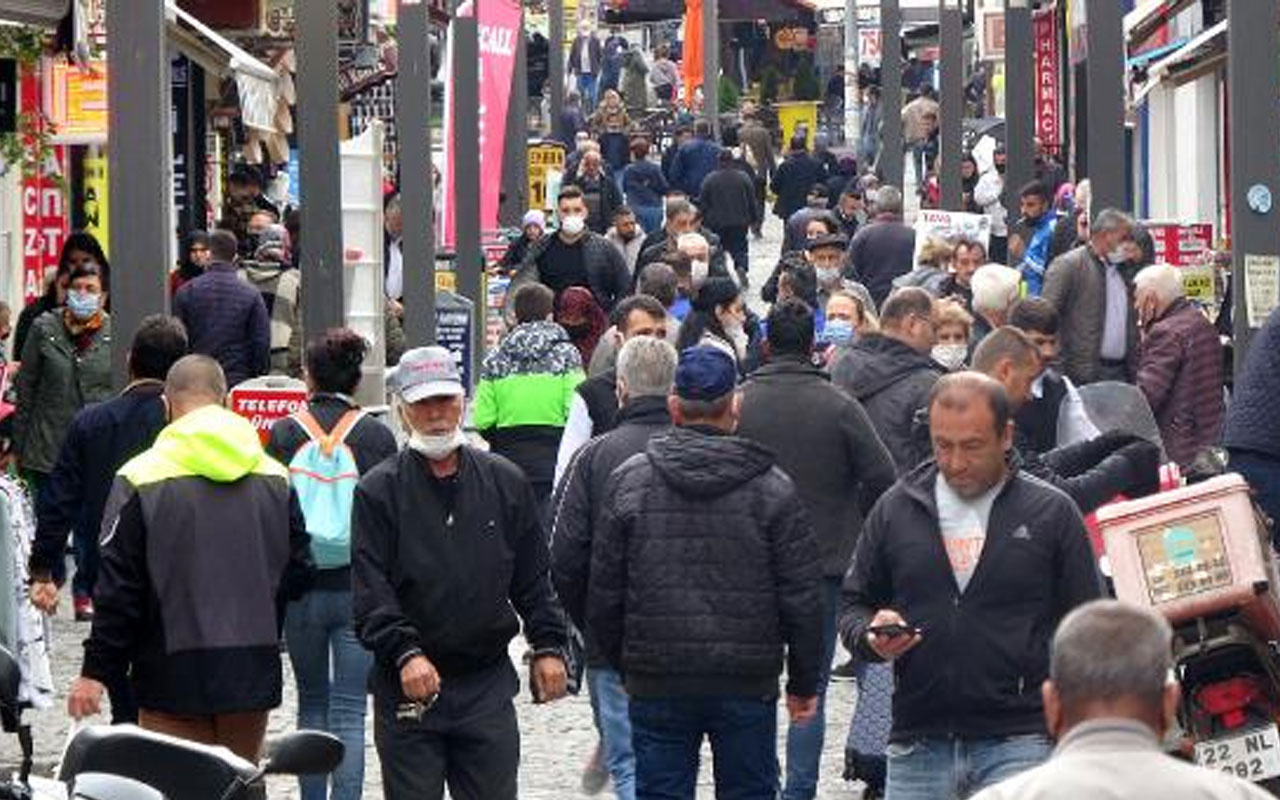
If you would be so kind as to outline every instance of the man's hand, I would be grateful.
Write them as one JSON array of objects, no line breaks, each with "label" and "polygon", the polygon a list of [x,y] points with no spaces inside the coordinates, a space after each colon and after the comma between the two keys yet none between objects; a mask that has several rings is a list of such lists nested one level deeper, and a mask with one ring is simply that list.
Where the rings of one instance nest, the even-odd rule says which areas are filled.
[{"label": "man's hand", "polygon": [[41,611],[51,615],[56,613],[59,597],[58,586],[50,579],[46,577],[33,579],[29,588],[29,594],[32,604]]},{"label": "man's hand", "polygon": [[533,660],[530,666],[530,678],[537,701],[541,703],[547,703],[563,698],[567,693],[567,672],[565,663],[559,655],[544,655]]},{"label": "man's hand", "polygon": [[441,684],[440,676],[432,663],[423,655],[415,655],[406,661],[400,669],[402,691],[406,698],[413,701],[425,701],[439,693]]},{"label": "man's hand", "polygon": [[101,702],[104,686],[96,680],[85,677],[79,677],[73,683],[70,690],[67,703],[68,714],[77,721],[100,713],[101,707]]},{"label": "man's hand", "polygon": [[[894,636],[887,636],[873,633],[869,630],[866,635],[869,646],[877,655],[886,661],[890,661],[902,655],[917,645],[921,640],[921,634],[902,634]],[[898,625],[907,626],[907,623],[899,613],[891,609],[881,609],[876,614],[869,627],[873,628],[888,625]]]},{"label": "man's hand", "polygon": [[791,724],[804,724],[815,717],[818,709],[818,699],[817,695],[806,697],[799,697],[788,694],[786,698],[786,704]]}]

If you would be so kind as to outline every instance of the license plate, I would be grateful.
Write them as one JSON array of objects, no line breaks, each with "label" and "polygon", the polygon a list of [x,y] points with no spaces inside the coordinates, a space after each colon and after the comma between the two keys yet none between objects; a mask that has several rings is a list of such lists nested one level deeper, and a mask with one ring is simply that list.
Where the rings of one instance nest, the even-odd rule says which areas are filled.
[{"label": "license plate", "polygon": [[1199,765],[1229,773],[1254,782],[1280,776],[1280,732],[1274,724],[1232,737],[1227,737],[1196,744],[1195,759]]}]

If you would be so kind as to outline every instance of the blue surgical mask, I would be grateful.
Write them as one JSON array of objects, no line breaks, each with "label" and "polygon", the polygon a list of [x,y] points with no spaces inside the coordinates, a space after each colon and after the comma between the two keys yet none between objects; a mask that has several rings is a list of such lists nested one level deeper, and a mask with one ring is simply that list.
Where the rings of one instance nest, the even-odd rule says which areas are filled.
[{"label": "blue surgical mask", "polygon": [[841,319],[826,319],[823,329],[823,337],[828,343],[839,346],[846,346],[852,344],[857,336],[852,322]]},{"label": "blue surgical mask", "polygon": [[101,295],[96,293],[80,291],[68,292],[66,300],[66,305],[74,318],[81,321],[89,319],[100,310]]}]

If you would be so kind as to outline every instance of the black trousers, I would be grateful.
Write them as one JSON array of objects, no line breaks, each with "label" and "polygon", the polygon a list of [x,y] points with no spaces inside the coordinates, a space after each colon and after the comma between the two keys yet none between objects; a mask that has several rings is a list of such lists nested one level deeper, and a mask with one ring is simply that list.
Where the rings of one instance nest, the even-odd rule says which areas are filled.
[{"label": "black trousers", "polygon": [[396,718],[398,698],[375,695],[375,742],[381,765],[385,800],[442,800],[446,783],[452,800],[516,800],[520,749],[519,732],[512,698],[520,685],[511,663],[506,662],[476,675],[444,679],[438,701],[418,720]]}]

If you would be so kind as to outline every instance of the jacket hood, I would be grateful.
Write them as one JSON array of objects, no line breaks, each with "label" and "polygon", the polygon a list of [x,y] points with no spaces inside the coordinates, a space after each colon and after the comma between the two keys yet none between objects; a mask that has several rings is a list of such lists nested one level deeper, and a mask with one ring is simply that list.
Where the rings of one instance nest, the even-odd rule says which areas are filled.
[{"label": "jacket hood", "polygon": [[261,284],[277,279],[286,268],[285,264],[265,261],[249,261],[243,263],[246,279],[253,284]]},{"label": "jacket hood", "polygon": [[559,324],[549,321],[536,321],[518,325],[502,341],[498,348],[485,357],[484,376],[492,379],[496,379],[512,375],[549,372],[559,374],[581,367],[580,360],[567,332]]},{"label": "jacket hood", "polygon": [[748,377],[751,382],[764,382],[781,377],[806,376],[816,378],[824,382],[830,382],[830,376],[824,371],[800,356],[776,356],[758,368]]},{"label": "jacket hood", "polygon": [[651,425],[671,425],[671,420],[667,405],[667,398],[663,396],[641,396],[627,401],[617,412],[616,421],[617,427],[626,424]]},{"label": "jacket hood", "polygon": [[904,343],[885,335],[873,334],[857,340],[848,350],[844,357],[848,362],[844,368],[848,370],[849,386],[860,401],[872,396],[914,373],[923,370],[937,370],[931,358],[927,355],[919,353]]},{"label": "jacket hood", "polygon": [[182,468],[186,472],[220,483],[234,482],[257,470],[262,461],[267,458],[256,430],[248,420],[220,406],[207,406],[185,415],[162,430],[155,443],[154,450],[167,461]]},{"label": "jacket hood", "polygon": [[776,463],[773,454],[766,448],[747,439],[699,428],[675,428],[670,432],[651,439],[646,449],[646,455],[659,475],[679,493],[695,497],[714,498],[725,494],[769,470]]}]

